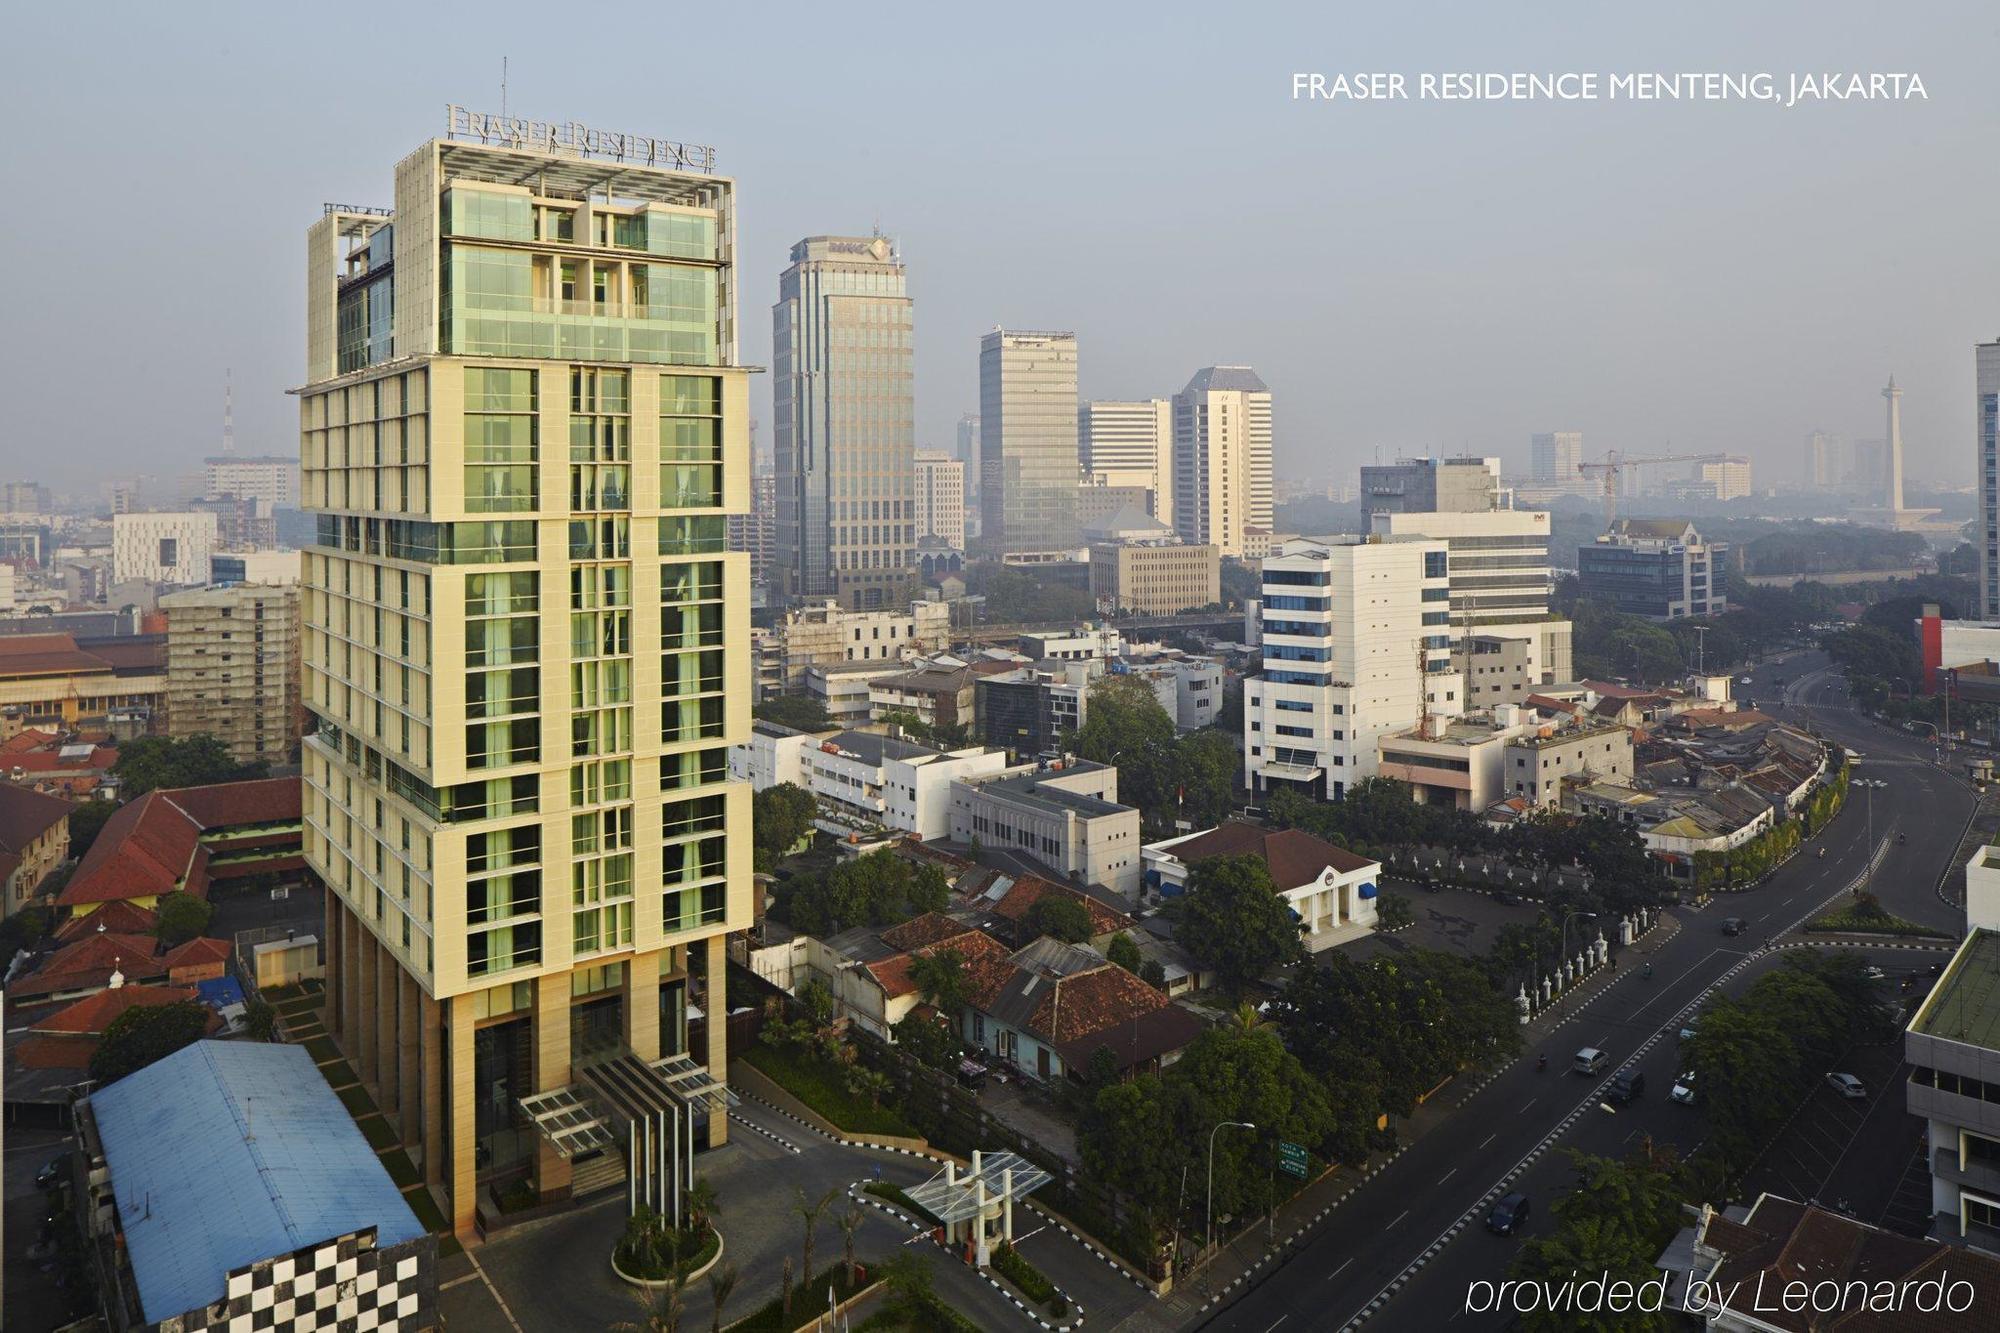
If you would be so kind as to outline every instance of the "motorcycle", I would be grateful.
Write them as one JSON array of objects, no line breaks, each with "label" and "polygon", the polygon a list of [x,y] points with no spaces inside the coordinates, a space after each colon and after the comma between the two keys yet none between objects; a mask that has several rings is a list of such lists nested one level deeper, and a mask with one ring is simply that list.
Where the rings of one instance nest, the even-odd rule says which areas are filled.
[{"label": "motorcycle", "polygon": [[1648,962],[1644,967],[1643,972],[1643,977],[1649,979],[1653,974],[1653,966]]},{"label": "motorcycle", "polygon": [[1537,1072],[1541,1072],[1546,1069],[1548,1062],[1548,1058],[1546,1054],[1538,1054],[1536,1065]]}]

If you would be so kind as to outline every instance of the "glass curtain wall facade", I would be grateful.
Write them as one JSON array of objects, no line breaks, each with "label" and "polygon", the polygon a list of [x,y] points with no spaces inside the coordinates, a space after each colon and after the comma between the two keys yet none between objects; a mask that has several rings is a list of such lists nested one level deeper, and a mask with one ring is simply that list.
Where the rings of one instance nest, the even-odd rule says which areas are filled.
[{"label": "glass curtain wall facade", "polygon": [[1080,538],[1076,507],[1079,472],[1076,335],[1066,332],[1012,332],[997,330],[981,339],[980,488],[982,542],[996,552],[1058,551],[1077,548]]},{"label": "glass curtain wall facade", "polygon": [[916,537],[911,300],[907,296],[905,268],[886,237],[809,237],[794,245],[773,312],[778,591],[789,600],[835,598],[848,610],[886,609],[907,601],[913,588],[912,550]]},{"label": "glass curtain wall facade", "polygon": [[[749,859],[747,786],[728,781],[726,747],[748,736],[748,557],[723,551],[727,515],[748,503],[747,375],[734,351],[732,183],[719,177],[440,139],[398,165],[395,211],[332,210],[309,232],[308,383],[300,392],[303,501],[318,523],[303,565],[306,853],[327,885],[328,1027],[465,1232],[481,1185],[525,1179],[545,1200],[569,1194],[571,1161],[528,1117],[521,1100],[575,1086],[577,1060],[609,1050],[648,1060],[684,1050],[724,1078],[726,1035],[717,1023],[691,1046],[685,1027],[689,980],[721,976],[723,934],[749,923]],[[383,340],[350,338],[352,291],[393,302]],[[710,1144],[725,1137],[725,1120],[706,1117]]]}]

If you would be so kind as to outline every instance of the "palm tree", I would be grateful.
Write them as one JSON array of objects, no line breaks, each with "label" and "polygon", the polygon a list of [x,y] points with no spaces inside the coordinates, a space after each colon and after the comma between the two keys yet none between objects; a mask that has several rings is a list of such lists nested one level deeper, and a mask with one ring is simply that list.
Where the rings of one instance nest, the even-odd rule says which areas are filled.
[{"label": "palm tree", "polygon": [[781,1280],[781,1309],[786,1316],[790,1316],[792,1304],[794,1276],[792,1257],[786,1255],[783,1262]]},{"label": "palm tree", "polygon": [[809,1200],[801,1187],[795,1186],[796,1199],[793,1208],[802,1221],[804,1234],[801,1274],[801,1281],[810,1282],[814,1279],[813,1265],[817,1225],[825,1211],[840,1194],[839,1188],[830,1189],[816,1200]]},{"label": "palm tree", "polygon": [[713,1214],[719,1212],[719,1194],[711,1180],[705,1175],[697,1175],[687,1189],[684,1198],[689,1211],[691,1227],[697,1232],[711,1224]]},{"label": "palm tree", "polygon": [[646,1283],[640,1290],[639,1300],[647,1312],[644,1323],[621,1323],[614,1326],[613,1333],[678,1333],[685,1309],[683,1296],[687,1281],[685,1271],[680,1261],[680,1236],[670,1229],[664,1229],[662,1252],[667,1277],[656,1283]]},{"label": "palm tree", "polygon": [[1248,1000],[1239,1003],[1229,1021],[1236,1030],[1245,1033],[1253,1032],[1267,1025],[1267,1019]]},{"label": "palm tree", "polygon": [[858,1282],[854,1255],[856,1234],[864,1219],[864,1214],[857,1206],[835,1217],[843,1238],[843,1257],[849,1286]]},{"label": "palm tree", "polygon": [[708,1283],[712,1300],[712,1314],[711,1333],[719,1333],[723,1327],[723,1309],[739,1283],[739,1272],[732,1262],[711,1270],[708,1276]]}]

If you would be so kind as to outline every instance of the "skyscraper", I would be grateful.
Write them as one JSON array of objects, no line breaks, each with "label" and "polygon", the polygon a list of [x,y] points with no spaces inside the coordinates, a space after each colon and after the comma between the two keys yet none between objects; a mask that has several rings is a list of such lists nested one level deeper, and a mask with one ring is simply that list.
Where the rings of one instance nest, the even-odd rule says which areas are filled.
[{"label": "skyscraper", "polygon": [[1274,502],[1272,476],[1272,399],[1270,391],[1249,366],[1216,366],[1199,370],[1173,400],[1174,456],[1173,506],[1175,526],[1186,543],[1215,545],[1223,557],[1242,557],[1246,530],[1255,529],[1267,534],[1272,530]]},{"label": "skyscraper", "polygon": [[981,413],[980,420],[982,541],[994,551],[1018,552],[1074,549],[1081,541],[1075,508],[1078,476],[1077,337],[1070,332],[1011,332],[997,329],[982,338],[980,352]]},{"label": "skyscraper", "polygon": [[1531,435],[1531,474],[1534,481],[1578,490],[1584,482],[1578,467],[1582,460],[1583,438],[1579,431],[1557,431]]},{"label": "skyscraper", "polygon": [[774,308],[774,439],[778,485],[778,592],[789,600],[835,598],[847,609],[882,609],[906,601],[912,585],[911,550],[914,543],[914,448],[911,302],[906,292],[904,265],[889,240],[875,237],[811,236],[794,245]]},{"label": "skyscraper", "polygon": [[1979,591],[1981,619],[2000,622],[2000,340],[1975,346],[1976,384],[1977,478],[1980,526],[1979,555]]},{"label": "skyscraper", "polygon": [[1805,446],[1804,482],[1807,486],[1818,489],[1839,487],[1847,484],[1852,467],[1852,451],[1842,436],[1816,430],[1807,435]]},{"label": "skyscraper", "polygon": [[767,584],[776,561],[776,477],[768,472],[753,472],[750,479],[749,504],[743,512],[729,514],[727,529],[728,550],[748,554],[751,581],[758,584]]},{"label": "skyscraper", "polygon": [[[531,149],[504,123],[454,110],[450,130],[396,164],[394,210],[331,208],[308,232],[308,367],[301,399],[302,500],[318,527],[303,560],[305,857],[326,885],[327,1027],[468,1235],[482,1179],[519,1171],[544,1200],[569,1195],[573,1175],[621,1178],[633,1121],[661,1126],[659,1162],[725,1140],[724,935],[750,924],[749,788],[727,781],[727,748],[750,734],[749,558],[724,551],[726,516],[748,502],[747,382],[735,348],[733,182],[711,172],[708,150],[557,125]],[[687,1016],[706,977],[704,1048],[689,1052]]]},{"label": "skyscraper", "polygon": [[1083,403],[1080,414],[1081,465],[1093,485],[1108,487],[1141,486],[1152,492],[1150,514],[1163,523],[1173,526],[1173,409],[1169,399],[1129,401],[1099,400]]},{"label": "skyscraper", "polygon": [[1891,374],[1888,384],[1881,392],[1886,404],[1886,466],[1884,480],[1886,508],[1894,514],[1903,511],[1903,446],[1900,427],[1900,399],[1903,392]]}]

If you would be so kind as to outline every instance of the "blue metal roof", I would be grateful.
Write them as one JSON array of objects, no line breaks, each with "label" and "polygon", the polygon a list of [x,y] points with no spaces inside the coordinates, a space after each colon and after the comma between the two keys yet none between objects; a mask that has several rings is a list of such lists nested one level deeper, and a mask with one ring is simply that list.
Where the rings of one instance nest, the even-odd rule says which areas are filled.
[{"label": "blue metal roof", "polygon": [[118,1081],[91,1097],[145,1318],[152,1323],[223,1299],[230,1270],[373,1226],[383,1249],[416,1238],[425,1231],[303,1046],[205,1039]]}]

